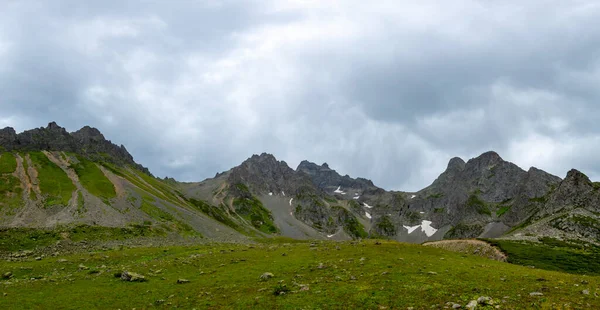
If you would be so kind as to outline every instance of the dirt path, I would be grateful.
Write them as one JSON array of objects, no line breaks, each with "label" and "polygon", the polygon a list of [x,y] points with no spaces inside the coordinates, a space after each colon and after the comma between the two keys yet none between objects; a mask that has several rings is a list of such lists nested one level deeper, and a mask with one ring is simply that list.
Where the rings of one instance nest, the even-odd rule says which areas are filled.
[{"label": "dirt path", "polygon": [[126,194],[126,192],[121,181],[119,181],[123,179],[109,171],[101,165],[97,165],[97,166],[102,172],[105,176],[113,185],[115,189],[116,193],[118,197],[124,197]]},{"label": "dirt path", "polygon": [[[13,175],[20,179],[22,185],[24,190],[23,195],[23,200],[26,201],[30,200],[31,190],[35,193],[37,197],[41,197],[41,192],[39,188],[39,182],[37,182],[37,172],[33,166],[32,168],[31,162],[27,156],[24,160],[19,154],[15,154],[16,159],[17,163],[17,169]],[[25,170],[24,161],[26,160],[29,167],[30,174]],[[29,174],[33,177],[30,179]],[[35,179],[35,182],[31,181]]]}]

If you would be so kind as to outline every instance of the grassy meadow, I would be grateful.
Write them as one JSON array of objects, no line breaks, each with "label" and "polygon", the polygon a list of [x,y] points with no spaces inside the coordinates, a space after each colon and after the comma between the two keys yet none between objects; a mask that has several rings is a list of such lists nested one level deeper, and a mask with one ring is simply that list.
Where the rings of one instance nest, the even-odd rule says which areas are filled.
[{"label": "grassy meadow", "polygon": [[[206,309],[408,309],[443,309],[449,301],[464,306],[472,300],[482,297],[491,297],[494,305],[477,308],[526,309],[599,309],[600,277],[568,274],[489,260],[484,258],[415,245],[384,241],[340,242],[318,242],[312,243],[278,239],[254,244],[208,244],[184,247],[126,248],[121,250],[89,251],[76,254],[39,257],[32,253],[15,261],[0,260],[0,274],[11,273],[0,281],[0,309],[150,309],[157,308]],[[145,276],[146,282],[128,282],[117,278],[124,271],[134,272]],[[273,273],[273,278],[259,279],[265,273]]]}]

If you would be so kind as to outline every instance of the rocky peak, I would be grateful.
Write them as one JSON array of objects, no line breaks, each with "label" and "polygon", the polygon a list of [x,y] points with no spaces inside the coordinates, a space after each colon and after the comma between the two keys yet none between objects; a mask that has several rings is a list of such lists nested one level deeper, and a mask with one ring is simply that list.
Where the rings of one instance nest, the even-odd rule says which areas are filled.
[{"label": "rocky peak", "polygon": [[53,121],[48,124],[46,128],[47,130],[58,131],[64,131],[66,132],[65,128],[64,128],[60,126],[55,122]]},{"label": "rocky peak", "polygon": [[319,166],[314,163],[310,162],[306,160],[302,160],[304,161],[301,161],[296,170],[297,171],[302,171],[306,173],[309,173],[314,172],[319,170]]},{"label": "rocky peak", "polygon": [[567,175],[563,182],[564,185],[579,187],[583,186],[584,187],[588,186],[592,187],[592,183],[588,177],[583,173],[575,169],[571,169],[567,174]]},{"label": "rocky peak", "polygon": [[295,171],[308,175],[311,179],[314,185],[327,192],[332,192],[339,187],[347,189],[353,189],[360,192],[370,188],[376,188],[374,184],[370,180],[362,178],[353,179],[348,175],[341,176],[337,171],[330,168],[327,163],[324,163],[320,166],[314,163],[304,160],[299,165]]},{"label": "rocky peak", "polygon": [[0,134],[5,135],[12,135],[12,136],[16,135],[16,131],[11,127],[5,127],[5,128],[0,130]]},{"label": "rocky peak", "polygon": [[449,162],[447,166],[447,170],[457,170],[459,171],[464,169],[465,165],[466,164],[464,160],[458,157],[453,157]]},{"label": "rocky peak", "polygon": [[483,167],[484,166],[490,166],[497,165],[497,164],[505,162],[496,152],[492,151],[489,151],[484,153],[479,156],[468,161],[467,164],[475,165]]},{"label": "rocky peak", "polygon": [[104,141],[106,140],[102,133],[97,129],[89,126],[84,126],[84,127],[77,131],[71,134],[75,137],[75,138],[82,142],[100,141]]},{"label": "rocky peak", "polygon": [[13,144],[15,139],[16,139],[16,133],[14,129],[10,127],[6,127],[6,128],[0,130],[0,147],[4,147],[8,145],[12,145]]},{"label": "rocky peak", "polygon": [[302,184],[310,183],[307,178],[301,179],[303,177],[299,175],[283,161],[278,161],[272,154],[263,153],[260,155],[254,155],[246,160],[239,166],[232,169],[228,177],[228,182],[233,185],[234,184],[242,183],[250,187],[254,192],[262,194],[269,193],[294,193],[297,188]]}]

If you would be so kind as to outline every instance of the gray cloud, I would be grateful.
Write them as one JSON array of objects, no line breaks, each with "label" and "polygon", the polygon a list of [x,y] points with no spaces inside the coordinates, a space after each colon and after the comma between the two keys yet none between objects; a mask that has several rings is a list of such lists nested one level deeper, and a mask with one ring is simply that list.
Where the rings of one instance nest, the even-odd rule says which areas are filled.
[{"label": "gray cloud", "polygon": [[599,84],[600,80],[600,6],[594,1],[468,1],[377,1],[247,1],[182,1],[7,1],[0,13],[0,126],[12,126],[19,130],[42,126],[53,119],[73,131],[86,124],[100,128],[109,139],[126,145],[137,161],[147,166],[156,174],[188,181],[206,178],[240,163],[253,153],[270,152],[294,167],[303,159],[327,163],[341,173],[370,178],[377,184],[390,189],[417,190],[429,184],[444,169],[449,157],[460,156],[467,159],[491,149],[526,169],[533,165],[563,177],[571,167],[581,169],[593,178],[600,178],[600,164],[595,160],[600,138]]}]

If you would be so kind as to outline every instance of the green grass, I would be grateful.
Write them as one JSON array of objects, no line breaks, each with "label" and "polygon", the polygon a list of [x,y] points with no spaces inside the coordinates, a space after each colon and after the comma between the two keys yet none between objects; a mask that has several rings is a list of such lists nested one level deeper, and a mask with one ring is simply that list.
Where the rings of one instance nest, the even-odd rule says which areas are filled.
[{"label": "green grass", "polygon": [[199,210],[203,213],[220,222],[238,231],[242,230],[240,226],[235,222],[231,218],[221,207],[210,206],[207,202],[191,198],[187,200]]},{"label": "green grass", "polygon": [[[85,253],[18,262],[0,261],[0,270],[14,273],[9,285],[2,285],[4,296],[0,296],[0,309],[142,309],[159,308],[202,309],[408,309],[442,309],[448,301],[464,305],[480,296],[488,296],[499,302],[502,309],[551,308],[555,305],[569,304],[568,308],[600,308],[600,299],[593,296],[600,283],[599,277],[587,277],[584,285],[580,276],[523,267],[433,248],[382,241],[377,246],[374,241],[362,242],[322,242],[313,247],[306,243],[274,243],[242,245],[230,244],[216,244],[185,247],[141,248]],[[142,273],[149,281],[141,283],[124,282],[113,275],[124,270]],[[274,273],[274,278],[261,282],[258,277],[266,272]],[[190,284],[176,284],[179,278],[189,279]],[[529,296],[529,292],[544,292],[542,297]],[[276,289],[289,292],[284,295],[274,295]],[[590,289],[590,295],[581,294],[582,289]],[[80,264],[91,268],[87,270],[79,269]]]},{"label": "green grass", "polygon": [[499,217],[503,215],[507,212],[509,211],[512,206],[513,205],[500,205],[498,208],[498,210],[496,212],[497,217]]},{"label": "green grass", "polygon": [[75,171],[78,176],[81,183],[84,188],[93,195],[100,198],[106,202],[111,199],[116,197],[116,191],[114,186],[110,180],[109,180],[95,163],[81,156],[76,156],[78,163],[70,165]]},{"label": "green grass", "polygon": [[386,237],[390,237],[396,235],[397,231],[397,230],[390,217],[386,215],[384,215],[379,219],[375,225],[375,231],[379,236]]},{"label": "green grass", "polygon": [[11,210],[21,206],[23,202],[21,197],[22,197],[23,190],[19,179],[9,174],[0,175],[0,209],[7,207],[11,209]]},{"label": "green grass", "polygon": [[587,247],[550,238],[542,238],[540,243],[536,243],[523,241],[501,240],[485,240],[493,245],[498,247],[508,255],[508,262],[521,265],[530,266],[534,266],[537,268],[579,274],[595,275],[600,276],[600,248],[596,247]]},{"label": "green grass", "polygon": [[143,196],[141,202],[140,209],[151,217],[158,221],[163,223],[163,226],[172,231],[178,231],[183,233],[187,235],[196,235],[200,236],[200,234],[187,224],[181,221],[174,216],[170,213],[161,209],[160,207],[156,206],[157,201],[155,199],[148,196]]},{"label": "green grass", "polygon": [[83,213],[86,211],[84,198],[81,192],[82,191],[78,191],[77,206],[77,210],[79,213]]},{"label": "green grass", "polygon": [[0,252],[11,252],[25,250],[31,250],[48,246],[64,239],[65,235],[70,240],[76,242],[85,240],[89,241],[102,240],[100,241],[117,240],[124,240],[138,237],[159,236],[164,236],[165,232],[163,229],[148,225],[132,225],[122,228],[79,225],[71,227],[57,227],[53,229],[13,228],[4,228],[0,229]]},{"label": "green grass", "polygon": [[55,205],[60,205],[64,206],[68,205],[70,199],[75,187],[70,179],[63,170],[48,159],[44,153],[40,152],[31,152],[29,155],[34,166],[38,173],[39,186],[42,193],[45,197],[44,205],[47,207]]},{"label": "green grass", "polygon": [[15,209],[19,207],[23,202],[21,197],[23,192],[22,186],[20,180],[11,174],[16,171],[17,164],[16,159],[12,153],[2,153],[0,156],[0,210],[3,209],[8,208],[10,213]]},{"label": "green grass", "polygon": [[13,154],[6,152],[0,154],[0,174],[11,174],[15,172],[17,167],[17,164],[16,159]]},{"label": "green grass", "polygon": [[480,199],[477,193],[472,193],[469,197],[466,203],[467,207],[474,208],[477,212],[478,213],[484,215],[490,215],[491,217],[491,212],[488,206],[484,201]]},{"label": "green grass", "polygon": [[[369,234],[365,231],[364,227],[351,212],[340,206],[333,206],[332,209],[336,214],[336,219],[338,223],[333,224],[332,226],[337,226],[341,224],[345,232],[354,238],[367,238]],[[335,222],[337,222],[333,218],[329,218]]]},{"label": "green grass", "polygon": [[444,197],[444,194],[442,193],[435,193],[437,194],[432,194],[427,197],[429,199],[433,198],[434,199],[438,199]]},{"label": "green grass", "polygon": [[275,226],[271,212],[264,207],[260,201],[256,197],[252,196],[249,198],[235,198],[233,201],[233,205],[237,213],[252,224],[252,226],[263,232],[271,234],[279,232],[279,229]]},{"label": "green grass", "polygon": [[159,180],[145,174],[132,168],[122,167],[118,167],[112,164],[105,162],[101,163],[105,168],[113,173],[126,179],[137,187],[158,198],[176,205],[186,206],[186,202],[182,197],[181,201],[176,195],[176,190]]}]

